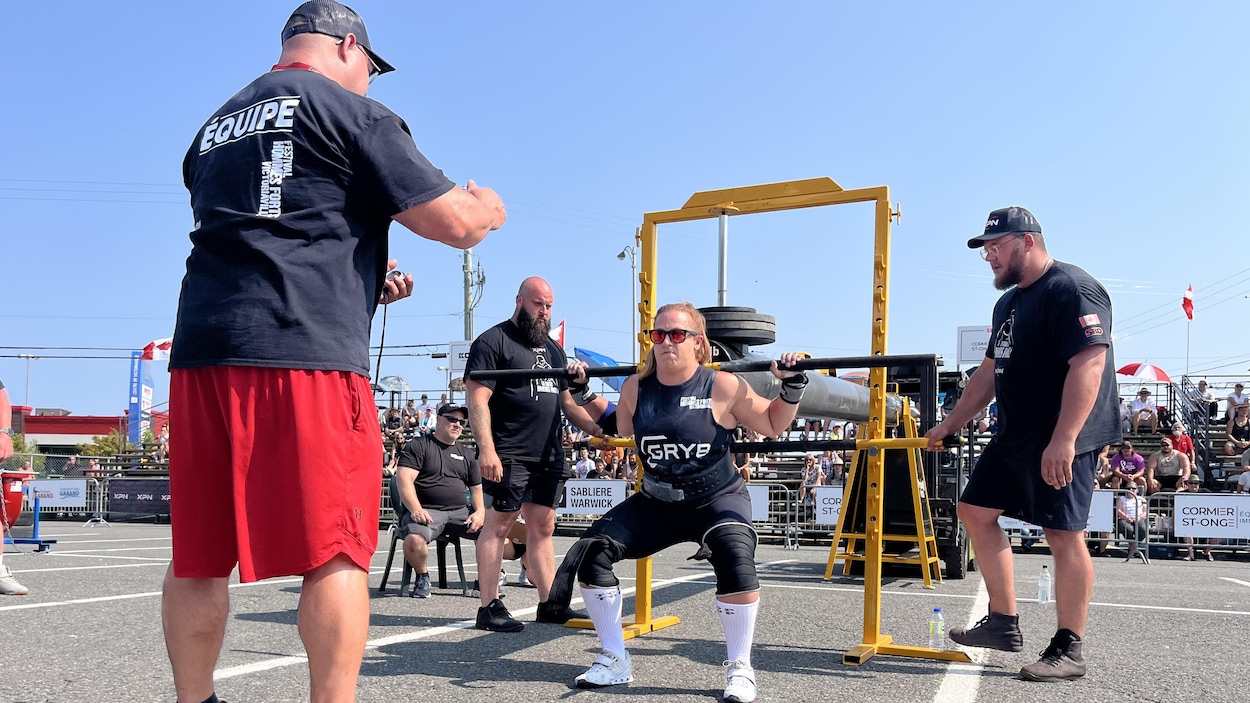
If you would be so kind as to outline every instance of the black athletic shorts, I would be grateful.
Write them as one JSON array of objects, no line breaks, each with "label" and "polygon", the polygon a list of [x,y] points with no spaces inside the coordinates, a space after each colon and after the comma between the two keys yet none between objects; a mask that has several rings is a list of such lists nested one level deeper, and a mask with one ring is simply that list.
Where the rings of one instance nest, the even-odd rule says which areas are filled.
[{"label": "black athletic shorts", "polygon": [[1042,527],[1067,531],[1083,531],[1087,525],[1098,462],[1098,450],[1076,455],[1072,466],[1073,480],[1066,487],[1057,490],[1044,482],[1041,473],[1041,453],[1009,455],[991,441],[980,457],[968,480],[960,501],[971,505],[1000,510],[1007,516],[1023,520]]},{"label": "black athletic shorts", "polygon": [[704,537],[714,526],[726,523],[739,523],[751,526],[751,501],[744,481],[739,489],[714,497],[703,505],[692,505],[686,502],[666,502],[654,499],[641,492],[636,493],[608,511],[587,530],[586,535],[605,534],[620,542],[626,549],[624,559],[637,559],[650,556],[670,546],[685,542],[703,543]]},{"label": "black athletic shorts", "polygon": [[523,503],[531,503],[554,509],[558,506],[563,494],[565,481],[570,475],[563,462],[528,462],[505,458],[501,458],[503,473],[499,483],[483,479],[483,495],[488,497],[487,506],[499,512],[517,512]]}]

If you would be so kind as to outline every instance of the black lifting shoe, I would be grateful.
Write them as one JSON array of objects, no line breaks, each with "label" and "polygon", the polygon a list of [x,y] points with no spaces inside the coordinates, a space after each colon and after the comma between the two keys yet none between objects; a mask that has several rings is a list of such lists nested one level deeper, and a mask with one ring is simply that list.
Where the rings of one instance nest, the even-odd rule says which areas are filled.
[{"label": "black lifting shoe", "polygon": [[552,604],[547,601],[543,601],[538,604],[536,614],[535,621],[540,623],[559,624],[565,624],[568,620],[577,618],[588,619],[588,615],[585,611],[577,610],[567,606],[561,606]]},{"label": "black lifting shoe", "polygon": [[478,609],[476,621],[476,628],[496,632],[518,632],[524,629],[524,623],[512,617],[505,605],[498,599],[494,599],[489,604]]},{"label": "black lifting shoe", "polygon": [[988,648],[1011,652],[1023,651],[1023,637],[1019,627],[1019,616],[992,612],[969,629],[955,628],[948,631],[949,638],[958,644],[970,647]]},{"label": "black lifting shoe", "polygon": [[1085,675],[1087,668],[1082,652],[1082,640],[1069,630],[1060,630],[1052,639],[1048,647],[1042,652],[1040,660],[1019,670],[1021,678],[1030,681],[1051,682],[1078,679]]}]

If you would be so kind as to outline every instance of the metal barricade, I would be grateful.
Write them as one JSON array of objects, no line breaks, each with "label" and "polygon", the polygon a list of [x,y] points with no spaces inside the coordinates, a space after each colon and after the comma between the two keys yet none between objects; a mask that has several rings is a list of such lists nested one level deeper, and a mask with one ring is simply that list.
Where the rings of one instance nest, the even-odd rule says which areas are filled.
[{"label": "metal barricade", "polygon": [[[1236,535],[1246,533],[1245,525],[1250,524],[1250,495],[1244,494],[1181,491],[1155,493],[1147,498],[1150,521],[1147,546],[1158,548],[1155,552],[1156,558],[1177,558],[1183,550],[1185,557],[1196,558],[1199,550],[1204,554],[1216,551],[1232,554],[1241,551],[1250,550],[1250,537]],[[1176,496],[1192,496],[1191,502],[1203,503],[1187,510],[1191,514],[1176,516]],[[1178,526],[1182,532],[1197,533],[1187,536],[1177,536]]]}]

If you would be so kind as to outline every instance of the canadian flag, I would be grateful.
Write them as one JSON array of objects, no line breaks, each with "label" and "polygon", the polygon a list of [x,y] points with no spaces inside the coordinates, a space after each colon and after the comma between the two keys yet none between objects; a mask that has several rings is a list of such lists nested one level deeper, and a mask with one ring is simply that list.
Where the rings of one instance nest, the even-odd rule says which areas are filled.
[{"label": "canadian flag", "polygon": [[1192,285],[1190,285],[1184,293],[1181,306],[1190,322],[1193,318],[1193,294]]},{"label": "canadian flag", "polygon": [[562,350],[565,346],[565,322],[563,319],[559,324],[551,328],[549,332],[549,337],[558,344]]},{"label": "canadian flag", "polygon": [[145,346],[141,357],[142,360],[151,361],[168,360],[170,349],[172,345],[172,337],[152,341]]}]

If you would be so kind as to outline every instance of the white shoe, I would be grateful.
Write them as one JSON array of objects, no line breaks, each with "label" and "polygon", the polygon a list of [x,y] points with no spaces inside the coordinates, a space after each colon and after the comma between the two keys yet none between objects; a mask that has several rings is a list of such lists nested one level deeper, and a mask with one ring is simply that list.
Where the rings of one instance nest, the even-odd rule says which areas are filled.
[{"label": "white shoe", "polygon": [[738,661],[724,662],[727,667],[727,684],[723,696],[724,703],[752,703],[756,700],[757,692],[753,668]]},{"label": "white shoe", "polygon": [[628,653],[624,654],[623,658],[605,649],[600,653],[587,671],[576,678],[575,683],[577,688],[597,688],[628,683],[632,681],[632,663]]},{"label": "white shoe", "polygon": [[527,571],[523,566],[521,571],[516,580],[516,586],[531,588],[535,586],[528,580]]},{"label": "white shoe", "polygon": [[15,579],[7,567],[0,566],[0,595],[27,595],[30,591]]}]

